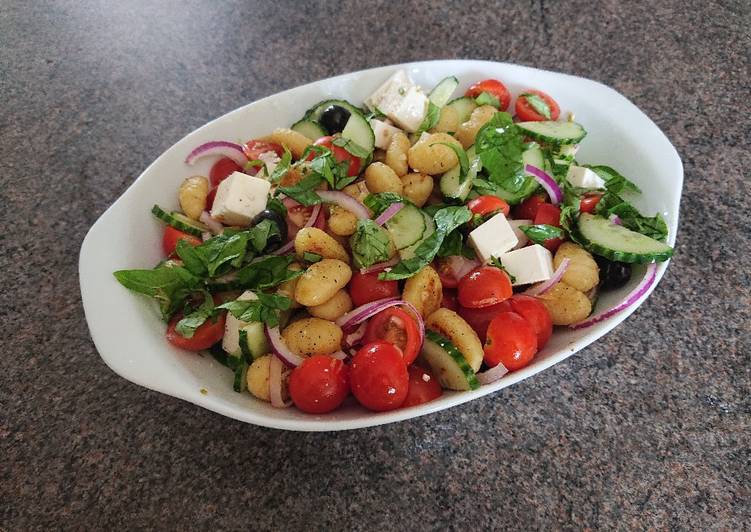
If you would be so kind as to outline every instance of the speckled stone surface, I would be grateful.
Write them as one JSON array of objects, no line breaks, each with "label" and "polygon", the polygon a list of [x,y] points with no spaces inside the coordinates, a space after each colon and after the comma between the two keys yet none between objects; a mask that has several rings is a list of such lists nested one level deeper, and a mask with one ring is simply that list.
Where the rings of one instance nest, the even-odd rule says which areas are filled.
[{"label": "speckled stone surface", "polygon": [[[751,5],[748,1],[574,2],[371,2],[362,4],[333,2],[0,2],[0,270],[3,274],[2,339],[0,378],[0,530],[64,529],[277,530],[700,529],[741,530],[751,522],[751,334],[749,196],[751,192],[750,51]],[[299,434],[247,426],[117,378],[101,361],[90,340],[80,301],[77,270],[78,250],[88,228],[154,158],[185,134],[216,116],[263,96],[324,77],[378,65],[431,58],[479,58],[514,62],[593,78],[616,88],[637,104],[667,133],[684,160],[685,179],[677,253],[657,291],[622,327],[570,359],[501,393],[434,415],[399,424],[345,433]]]}]

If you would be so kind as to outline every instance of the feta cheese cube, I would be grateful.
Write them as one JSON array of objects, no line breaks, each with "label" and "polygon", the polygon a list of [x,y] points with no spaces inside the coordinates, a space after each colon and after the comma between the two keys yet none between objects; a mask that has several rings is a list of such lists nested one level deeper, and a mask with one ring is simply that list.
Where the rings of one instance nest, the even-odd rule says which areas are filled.
[{"label": "feta cheese cube", "polygon": [[498,257],[515,247],[518,243],[518,239],[511,225],[503,213],[498,213],[469,233],[469,241],[476,253],[479,259],[484,263],[488,263],[493,256]]},{"label": "feta cheese cube", "polygon": [[255,216],[265,209],[271,184],[269,181],[239,172],[234,172],[219,184],[211,212],[212,217],[228,225],[247,226]]},{"label": "feta cheese cube", "polygon": [[394,134],[401,131],[400,129],[377,119],[373,119],[369,122],[374,132],[375,140],[375,148],[387,149],[391,141]]},{"label": "feta cheese cube", "polygon": [[528,284],[547,280],[551,278],[554,272],[552,255],[548,249],[538,244],[529,246],[506,253],[500,256],[500,261],[506,270],[514,279],[512,284],[515,286]]},{"label": "feta cheese cube", "polygon": [[510,224],[518,240],[517,245],[512,249],[518,249],[525,246],[529,240],[525,233],[518,227],[521,225],[533,225],[533,220],[519,219],[521,220],[509,220],[509,224]]},{"label": "feta cheese cube", "polygon": [[569,169],[566,178],[570,184],[576,187],[592,189],[601,189],[605,187],[605,181],[596,173],[588,168],[572,165]]},{"label": "feta cheese cube", "polygon": [[370,96],[365,100],[365,104],[372,110],[378,110],[384,114],[398,126],[406,131],[413,132],[417,130],[426,116],[428,107],[428,99],[419,86],[415,85],[404,70],[400,70],[395,73]]}]

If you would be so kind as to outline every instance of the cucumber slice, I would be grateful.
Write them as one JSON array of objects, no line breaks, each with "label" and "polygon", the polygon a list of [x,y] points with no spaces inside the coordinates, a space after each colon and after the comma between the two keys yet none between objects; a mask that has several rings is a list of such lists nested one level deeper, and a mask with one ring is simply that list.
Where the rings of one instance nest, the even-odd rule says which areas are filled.
[{"label": "cucumber slice", "polygon": [[429,100],[435,105],[439,107],[444,107],[450,99],[457,87],[459,83],[457,78],[453,76],[449,76],[440,81],[433,89],[428,96]]},{"label": "cucumber slice", "polygon": [[191,219],[181,213],[175,212],[169,213],[165,211],[157,205],[154,205],[151,212],[158,218],[174,228],[194,236],[201,237],[203,232],[209,231],[208,227],[200,222]]},{"label": "cucumber slice", "polygon": [[241,352],[250,365],[254,360],[270,352],[270,347],[264,329],[264,325],[259,322],[251,322],[239,329],[239,344]]},{"label": "cucumber slice", "polygon": [[372,128],[364,116],[361,110],[348,102],[343,100],[332,100],[334,99],[320,102],[306,112],[303,118],[305,120],[317,123],[325,110],[332,105],[336,105],[347,109],[350,113],[350,117],[341,133],[342,137],[346,138],[351,140],[369,152],[373,151],[375,143],[375,137]]},{"label": "cucumber slice", "polygon": [[457,113],[460,123],[466,122],[470,118],[471,114],[477,106],[477,105],[474,99],[467,97],[459,97],[447,103],[445,107],[452,107]]},{"label": "cucumber slice", "polygon": [[400,250],[406,248],[420,240],[426,228],[426,224],[422,211],[413,205],[405,205],[400,211],[389,220],[385,224],[394,242],[396,248]]},{"label": "cucumber slice", "polygon": [[320,138],[329,135],[320,124],[311,120],[303,119],[290,126],[292,130],[302,134],[308,138],[315,141]]},{"label": "cucumber slice", "polygon": [[423,217],[424,223],[424,230],[422,236],[412,245],[398,251],[401,260],[406,260],[414,257],[416,248],[426,239],[435,232],[436,228],[433,218],[424,212],[420,211]]},{"label": "cucumber slice", "polygon": [[571,232],[572,239],[593,253],[615,261],[631,263],[647,263],[655,261],[661,262],[670,258],[674,250],[668,245],[614,223],[606,218],[582,212],[578,220],[577,229]]},{"label": "cucumber slice", "polygon": [[459,200],[462,201],[466,200],[472,187],[473,181],[482,167],[481,159],[476,155],[474,144],[465,151],[470,162],[468,173],[464,181],[460,183],[460,166],[458,165],[442,175],[440,179],[440,188],[441,192],[446,198]]},{"label": "cucumber slice", "polygon": [[448,339],[433,331],[428,329],[425,334],[425,339],[421,353],[422,357],[428,364],[444,388],[463,391],[476,389],[481,386],[474,372],[462,354]]},{"label": "cucumber slice", "polygon": [[534,121],[530,122],[520,122],[515,125],[525,134],[535,139],[557,145],[562,144],[573,144],[579,142],[586,136],[586,132],[582,126],[576,122],[560,121]]}]

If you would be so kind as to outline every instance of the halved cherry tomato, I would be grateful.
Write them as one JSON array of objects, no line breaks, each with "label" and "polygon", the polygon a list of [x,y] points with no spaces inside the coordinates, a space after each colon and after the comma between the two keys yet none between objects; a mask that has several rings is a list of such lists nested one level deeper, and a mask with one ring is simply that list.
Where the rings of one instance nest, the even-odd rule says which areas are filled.
[{"label": "halved cherry tomato", "polygon": [[209,174],[210,183],[212,187],[216,187],[225,179],[234,172],[241,172],[243,171],[242,167],[229,158],[223,157],[216,162],[212,167]]},{"label": "halved cherry tomato", "polygon": [[[539,205],[533,221],[534,224],[543,224],[560,227],[560,221],[561,209],[551,204],[546,203]],[[552,252],[555,252],[562,242],[562,238],[553,238],[545,241],[544,246]]]},{"label": "halved cherry tomato", "polygon": [[226,314],[227,313],[223,312],[214,319],[210,318],[197,328],[191,338],[185,338],[176,331],[176,324],[183,318],[182,314],[177,315],[170,320],[166,334],[166,338],[170,343],[179,348],[191,351],[198,351],[209,348],[223,338]]},{"label": "halved cherry tomato", "polygon": [[278,144],[259,140],[249,140],[244,146],[245,153],[249,160],[259,159],[260,154],[271,151],[275,152],[278,157],[282,157],[284,150],[282,146]]},{"label": "halved cherry tomato", "polygon": [[361,404],[370,410],[379,411],[393,410],[400,407],[406,398],[409,387],[409,380],[407,366],[398,347],[388,342],[378,341],[367,344],[360,349],[353,358],[350,368],[350,379],[352,393]]},{"label": "halved cherry tomato", "polygon": [[537,336],[537,348],[541,350],[548,341],[552,334],[553,327],[551,317],[546,307],[536,298],[531,296],[520,294],[516,294],[506,302],[510,305],[510,310],[522,316],[533,328]]},{"label": "halved cherry tomato", "polygon": [[364,337],[364,342],[369,343],[381,340],[395,345],[401,349],[406,365],[411,364],[417,356],[421,347],[418,327],[416,321],[408,312],[396,307],[389,307],[376,315],[369,320]]},{"label": "halved cherry tomato", "polygon": [[495,305],[511,297],[513,293],[511,281],[506,273],[498,268],[490,266],[482,266],[472,271],[461,279],[458,286],[458,301],[462,306],[470,308],[480,308]]},{"label": "halved cherry tomato", "polygon": [[509,299],[498,304],[482,308],[470,308],[459,306],[457,312],[476,332],[482,343],[486,342],[485,341],[488,327],[491,322],[499,313],[511,311]]},{"label": "halved cherry tomato", "polygon": [[456,288],[459,283],[459,279],[457,279],[451,266],[448,258],[442,257],[435,261],[434,267],[438,274],[443,288]]},{"label": "halved cherry tomato", "polygon": [[[359,174],[361,168],[362,160],[348,152],[345,148],[333,145],[334,136],[325,136],[316,140],[314,144],[318,146],[323,146],[331,150],[337,162],[349,161],[348,176],[355,176]],[[308,156],[308,160],[312,160],[316,155],[312,153]]]},{"label": "halved cherry tomato", "polygon": [[[314,208],[313,206],[307,207],[300,204],[290,198],[285,198],[283,202],[287,210],[287,228],[288,240],[294,240],[297,233],[309,220]],[[326,220],[325,209],[321,208],[318,216],[312,226],[324,230],[326,226]]]},{"label": "halved cherry tomato", "polygon": [[602,194],[596,193],[588,193],[583,196],[580,200],[579,211],[587,213],[592,213],[602,197]]},{"label": "halved cherry tomato", "polygon": [[407,396],[401,407],[405,408],[429,402],[441,396],[443,391],[438,379],[428,370],[416,365],[409,366],[409,384]]},{"label": "halved cherry tomato", "polygon": [[525,319],[515,312],[501,312],[490,322],[484,347],[484,361],[488,366],[493,367],[501,363],[510,371],[519,369],[529,364],[537,351],[537,336],[533,328]]},{"label": "halved cherry tomato", "polygon": [[459,307],[456,294],[454,290],[443,289],[442,294],[442,298],[441,307],[457,312]]},{"label": "halved cherry tomato", "polygon": [[487,92],[496,97],[500,103],[500,110],[505,111],[509,106],[511,98],[509,91],[501,81],[494,79],[487,79],[476,83],[469,87],[465,94],[466,97],[475,98],[483,92]]},{"label": "halved cherry tomato", "polygon": [[202,242],[200,238],[178,230],[170,226],[166,226],[165,229],[162,242],[164,252],[167,257],[171,256],[175,253],[176,245],[179,240],[184,240],[188,243],[194,246],[200,245]]},{"label": "halved cherry tomato", "polygon": [[546,203],[546,200],[544,196],[540,194],[535,194],[525,200],[514,209],[514,218],[519,219],[534,220],[538,210],[539,206]]},{"label": "halved cherry tomato", "polygon": [[372,301],[399,295],[398,281],[385,281],[377,279],[381,272],[375,272],[362,274],[357,270],[353,275],[350,282],[349,287],[350,296],[354,305],[359,306]]},{"label": "halved cherry tomato", "polygon": [[515,113],[520,121],[535,121],[558,120],[560,113],[560,109],[557,103],[550,96],[543,92],[538,90],[531,89],[523,92],[523,94],[534,94],[544,101],[547,105],[550,111],[550,116],[549,118],[537,112],[533,106],[529,102],[525,96],[521,95],[516,99],[515,108]]},{"label": "halved cherry tomato", "polygon": [[349,394],[349,379],[348,368],[342,361],[327,355],[315,355],[306,359],[292,371],[289,381],[289,390],[290,396],[296,407],[304,412],[314,414],[323,414],[334,410],[339,407]]},{"label": "halved cherry tomato", "polygon": [[483,195],[468,201],[467,206],[473,214],[484,215],[498,211],[502,211],[504,215],[509,216],[510,208],[507,202],[497,196],[489,195]]}]

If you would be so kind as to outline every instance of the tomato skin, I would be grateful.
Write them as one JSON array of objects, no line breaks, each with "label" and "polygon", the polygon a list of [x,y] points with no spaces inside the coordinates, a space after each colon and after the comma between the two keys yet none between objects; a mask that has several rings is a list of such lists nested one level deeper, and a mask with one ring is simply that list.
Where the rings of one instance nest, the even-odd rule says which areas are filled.
[{"label": "tomato skin", "polygon": [[344,362],[327,355],[315,355],[304,360],[302,364],[292,371],[289,382],[289,393],[296,407],[304,412],[312,414],[322,414],[330,412],[338,408],[348,395],[350,390],[348,369]]},{"label": "tomato skin", "polygon": [[[295,202],[293,206],[287,205],[287,218],[286,216],[288,241],[294,240],[296,235],[302,227],[306,224],[310,217],[314,207],[307,207]],[[318,216],[312,226],[320,229],[325,230],[326,224],[326,218],[325,209],[321,208],[319,212]]]},{"label": "tomato skin", "polygon": [[364,343],[370,343],[382,340],[395,345],[401,350],[405,362],[408,366],[415,360],[421,347],[418,327],[414,318],[406,311],[396,307],[388,307],[370,319],[363,339]]},{"label": "tomato skin", "polygon": [[459,307],[455,291],[451,290],[444,289],[442,292],[442,298],[441,307],[457,312]]},{"label": "tomato skin", "polygon": [[518,314],[523,318],[531,325],[535,332],[537,337],[537,348],[542,349],[548,342],[552,334],[553,326],[551,317],[546,307],[537,298],[521,294],[515,294],[509,301],[510,310]]},{"label": "tomato skin", "polygon": [[473,214],[484,215],[498,211],[502,211],[505,216],[508,216],[510,211],[510,207],[507,202],[497,196],[489,195],[483,195],[468,201],[467,206]]},{"label": "tomato skin", "polygon": [[511,297],[513,293],[511,282],[508,275],[500,269],[492,266],[482,266],[473,270],[461,279],[458,286],[458,300],[460,305],[470,308],[480,308],[495,305]]},{"label": "tomato skin", "polygon": [[[560,227],[560,221],[561,209],[551,204],[546,203],[539,205],[533,221],[534,224],[543,224]],[[552,252],[555,252],[562,242],[562,238],[553,238],[545,241],[544,246]]]},{"label": "tomato skin", "polygon": [[494,79],[487,79],[476,83],[469,87],[465,94],[466,97],[475,98],[483,92],[488,92],[497,98],[500,103],[500,110],[505,111],[509,106],[511,98],[510,93],[506,87],[501,81]]},{"label": "tomato skin", "polygon": [[596,193],[589,193],[591,194],[586,194],[580,199],[580,203],[579,208],[580,212],[590,213],[594,212],[597,205],[602,197],[602,194]]},{"label": "tomato skin", "polygon": [[547,103],[551,115],[549,119],[539,113],[528,103],[527,99],[520,95],[516,100],[515,107],[515,113],[520,121],[535,121],[558,120],[560,113],[560,108],[553,98],[540,90],[531,89],[523,92],[534,94],[538,96]]},{"label": "tomato skin", "polygon": [[278,144],[259,140],[251,140],[246,142],[243,148],[246,156],[250,160],[258,159],[261,154],[271,151],[275,152],[278,157],[282,157],[284,153],[284,150],[282,146]]},{"label": "tomato skin", "polygon": [[434,400],[442,395],[443,391],[438,381],[429,370],[416,365],[409,366],[409,385],[406,398],[402,404],[402,408],[423,404]]},{"label": "tomato skin", "polygon": [[545,204],[546,200],[544,196],[540,194],[536,194],[531,196],[525,200],[514,209],[514,219],[521,219],[534,220],[540,205]]},{"label": "tomato skin", "polygon": [[378,341],[367,344],[360,349],[353,358],[350,370],[350,379],[352,393],[363,406],[374,411],[386,411],[395,409],[400,407],[408,395],[409,381],[407,366],[399,349],[388,342]]},{"label": "tomato skin", "polygon": [[242,172],[243,168],[237,164],[232,159],[225,157],[223,157],[216,162],[211,168],[209,175],[209,179],[212,187],[216,187],[225,179],[234,172]]},{"label": "tomato skin", "polygon": [[457,312],[475,331],[483,344],[486,339],[487,330],[491,321],[500,313],[511,311],[511,307],[508,299],[498,304],[482,308],[470,308],[459,306]]},{"label": "tomato skin", "polygon": [[196,246],[201,244],[202,240],[199,238],[184,232],[178,230],[170,226],[166,226],[163,236],[162,245],[166,256],[173,256],[175,252],[177,243],[180,240],[184,240],[192,246]]},{"label": "tomato skin", "polygon": [[221,340],[224,334],[224,327],[227,313],[223,312],[217,316],[215,322],[210,318],[195,330],[194,335],[190,338],[186,338],[180,335],[176,330],[176,325],[183,316],[180,314],[174,317],[170,320],[166,334],[167,340],[173,345],[178,348],[190,351],[198,351],[209,348],[213,345]]},{"label": "tomato skin", "polygon": [[484,362],[492,368],[501,362],[510,372],[524,367],[530,363],[538,349],[537,344],[537,336],[533,328],[525,319],[515,312],[502,312],[493,319],[488,327],[487,336],[484,347]]},{"label": "tomato skin", "polygon": [[[362,160],[348,152],[345,148],[333,145],[334,136],[325,136],[318,139],[314,142],[314,145],[323,146],[331,150],[336,161],[340,162],[349,161],[348,176],[357,176],[360,172]],[[312,160],[316,155],[312,153],[308,156],[308,160]]]},{"label": "tomato skin", "polygon": [[378,279],[380,272],[362,273],[355,271],[352,276],[349,286],[350,296],[354,305],[358,306],[380,299],[397,296],[399,295],[398,281],[384,281]]}]

